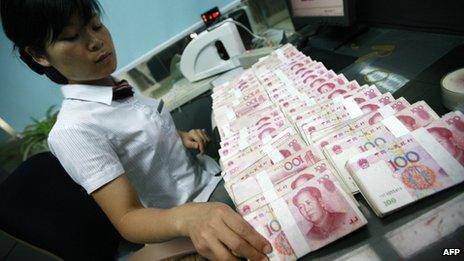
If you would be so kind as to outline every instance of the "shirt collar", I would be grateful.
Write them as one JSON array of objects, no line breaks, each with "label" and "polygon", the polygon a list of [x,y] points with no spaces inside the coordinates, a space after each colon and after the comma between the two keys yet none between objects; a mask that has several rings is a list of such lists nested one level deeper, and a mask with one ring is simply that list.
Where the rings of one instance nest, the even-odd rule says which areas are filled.
[{"label": "shirt collar", "polygon": [[113,95],[113,87],[111,86],[83,85],[85,84],[69,84],[61,87],[62,93],[65,99],[76,99],[80,100],[97,102],[106,104],[110,106],[112,101]]}]

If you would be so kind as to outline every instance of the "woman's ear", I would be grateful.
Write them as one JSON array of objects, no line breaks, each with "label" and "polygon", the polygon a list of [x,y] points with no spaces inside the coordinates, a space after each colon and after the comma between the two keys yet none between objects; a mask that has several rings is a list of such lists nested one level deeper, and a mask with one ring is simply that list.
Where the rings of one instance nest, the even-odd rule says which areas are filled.
[{"label": "woman's ear", "polygon": [[32,57],[34,61],[44,67],[50,67],[51,65],[49,61],[48,60],[45,55],[40,54],[28,46],[29,47],[25,47],[25,51]]}]

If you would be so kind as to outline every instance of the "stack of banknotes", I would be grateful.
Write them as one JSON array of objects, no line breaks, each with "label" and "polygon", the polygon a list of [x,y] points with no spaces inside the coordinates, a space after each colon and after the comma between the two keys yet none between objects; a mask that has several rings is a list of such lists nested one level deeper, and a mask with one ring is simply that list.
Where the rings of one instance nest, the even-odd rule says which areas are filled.
[{"label": "stack of banknotes", "polygon": [[274,250],[268,257],[275,260],[295,259],[324,246],[365,225],[367,221],[359,210],[353,194],[361,192],[378,215],[382,216],[433,193],[461,182],[464,177],[464,116],[459,112],[452,112],[440,118],[425,102],[421,101],[411,104],[403,98],[396,99],[389,93],[382,93],[373,85],[360,85],[355,81],[350,81],[342,74],[337,74],[320,63],[304,55],[288,43],[260,60],[235,79],[214,88],[212,96],[214,117],[221,137],[220,161],[223,167],[222,174],[226,189],[234,202],[239,213],[273,244]]}]

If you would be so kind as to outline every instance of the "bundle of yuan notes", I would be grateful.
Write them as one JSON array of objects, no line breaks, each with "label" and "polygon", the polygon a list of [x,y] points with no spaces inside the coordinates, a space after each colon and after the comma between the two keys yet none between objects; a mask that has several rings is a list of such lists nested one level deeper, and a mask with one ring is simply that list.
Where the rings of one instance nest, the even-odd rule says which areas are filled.
[{"label": "bundle of yuan notes", "polygon": [[324,246],[364,226],[367,222],[352,194],[361,192],[379,216],[393,211],[419,199],[460,182],[464,177],[463,165],[464,157],[464,116],[458,112],[453,112],[441,118],[423,101],[411,104],[403,98],[396,99],[389,93],[382,93],[373,85],[359,85],[356,81],[352,81],[304,55],[291,45],[285,45],[259,61],[235,79],[214,88],[212,96],[214,117],[221,138],[220,159],[225,187],[240,213],[254,228],[271,242],[274,250],[268,257],[274,260],[293,260]]},{"label": "bundle of yuan notes", "polygon": [[[378,216],[382,216],[414,202],[422,198],[464,181],[464,115],[459,112],[450,112],[439,119],[435,119],[425,127],[420,127],[410,132],[404,134],[388,143],[368,150],[352,157],[347,161],[346,166],[363,194]],[[390,133],[382,132],[376,135],[379,142],[388,141]]]}]

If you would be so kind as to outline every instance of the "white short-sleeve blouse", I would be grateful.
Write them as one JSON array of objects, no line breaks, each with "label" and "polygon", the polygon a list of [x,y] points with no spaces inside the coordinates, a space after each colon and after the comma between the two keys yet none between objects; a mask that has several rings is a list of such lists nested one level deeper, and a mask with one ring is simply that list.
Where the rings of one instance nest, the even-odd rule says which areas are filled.
[{"label": "white short-sleeve blouse", "polygon": [[62,86],[64,100],[57,121],[49,135],[48,141],[51,152],[56,156],[72,179],[85,188],[89,194],[119,176],[125,173],[137,192],[140,200],[147,207],[169,208],[190,201],[205,202],[219,182],[221,178],[213,176],[221,170],[217,163],[208,156],[191,156],[186,150],[181,141],[169,112],[166,108],[158,111],[159,101],[145,97],[136,93],[132,97],[119,101],[112,101],[112,87],[74,84]]}]

